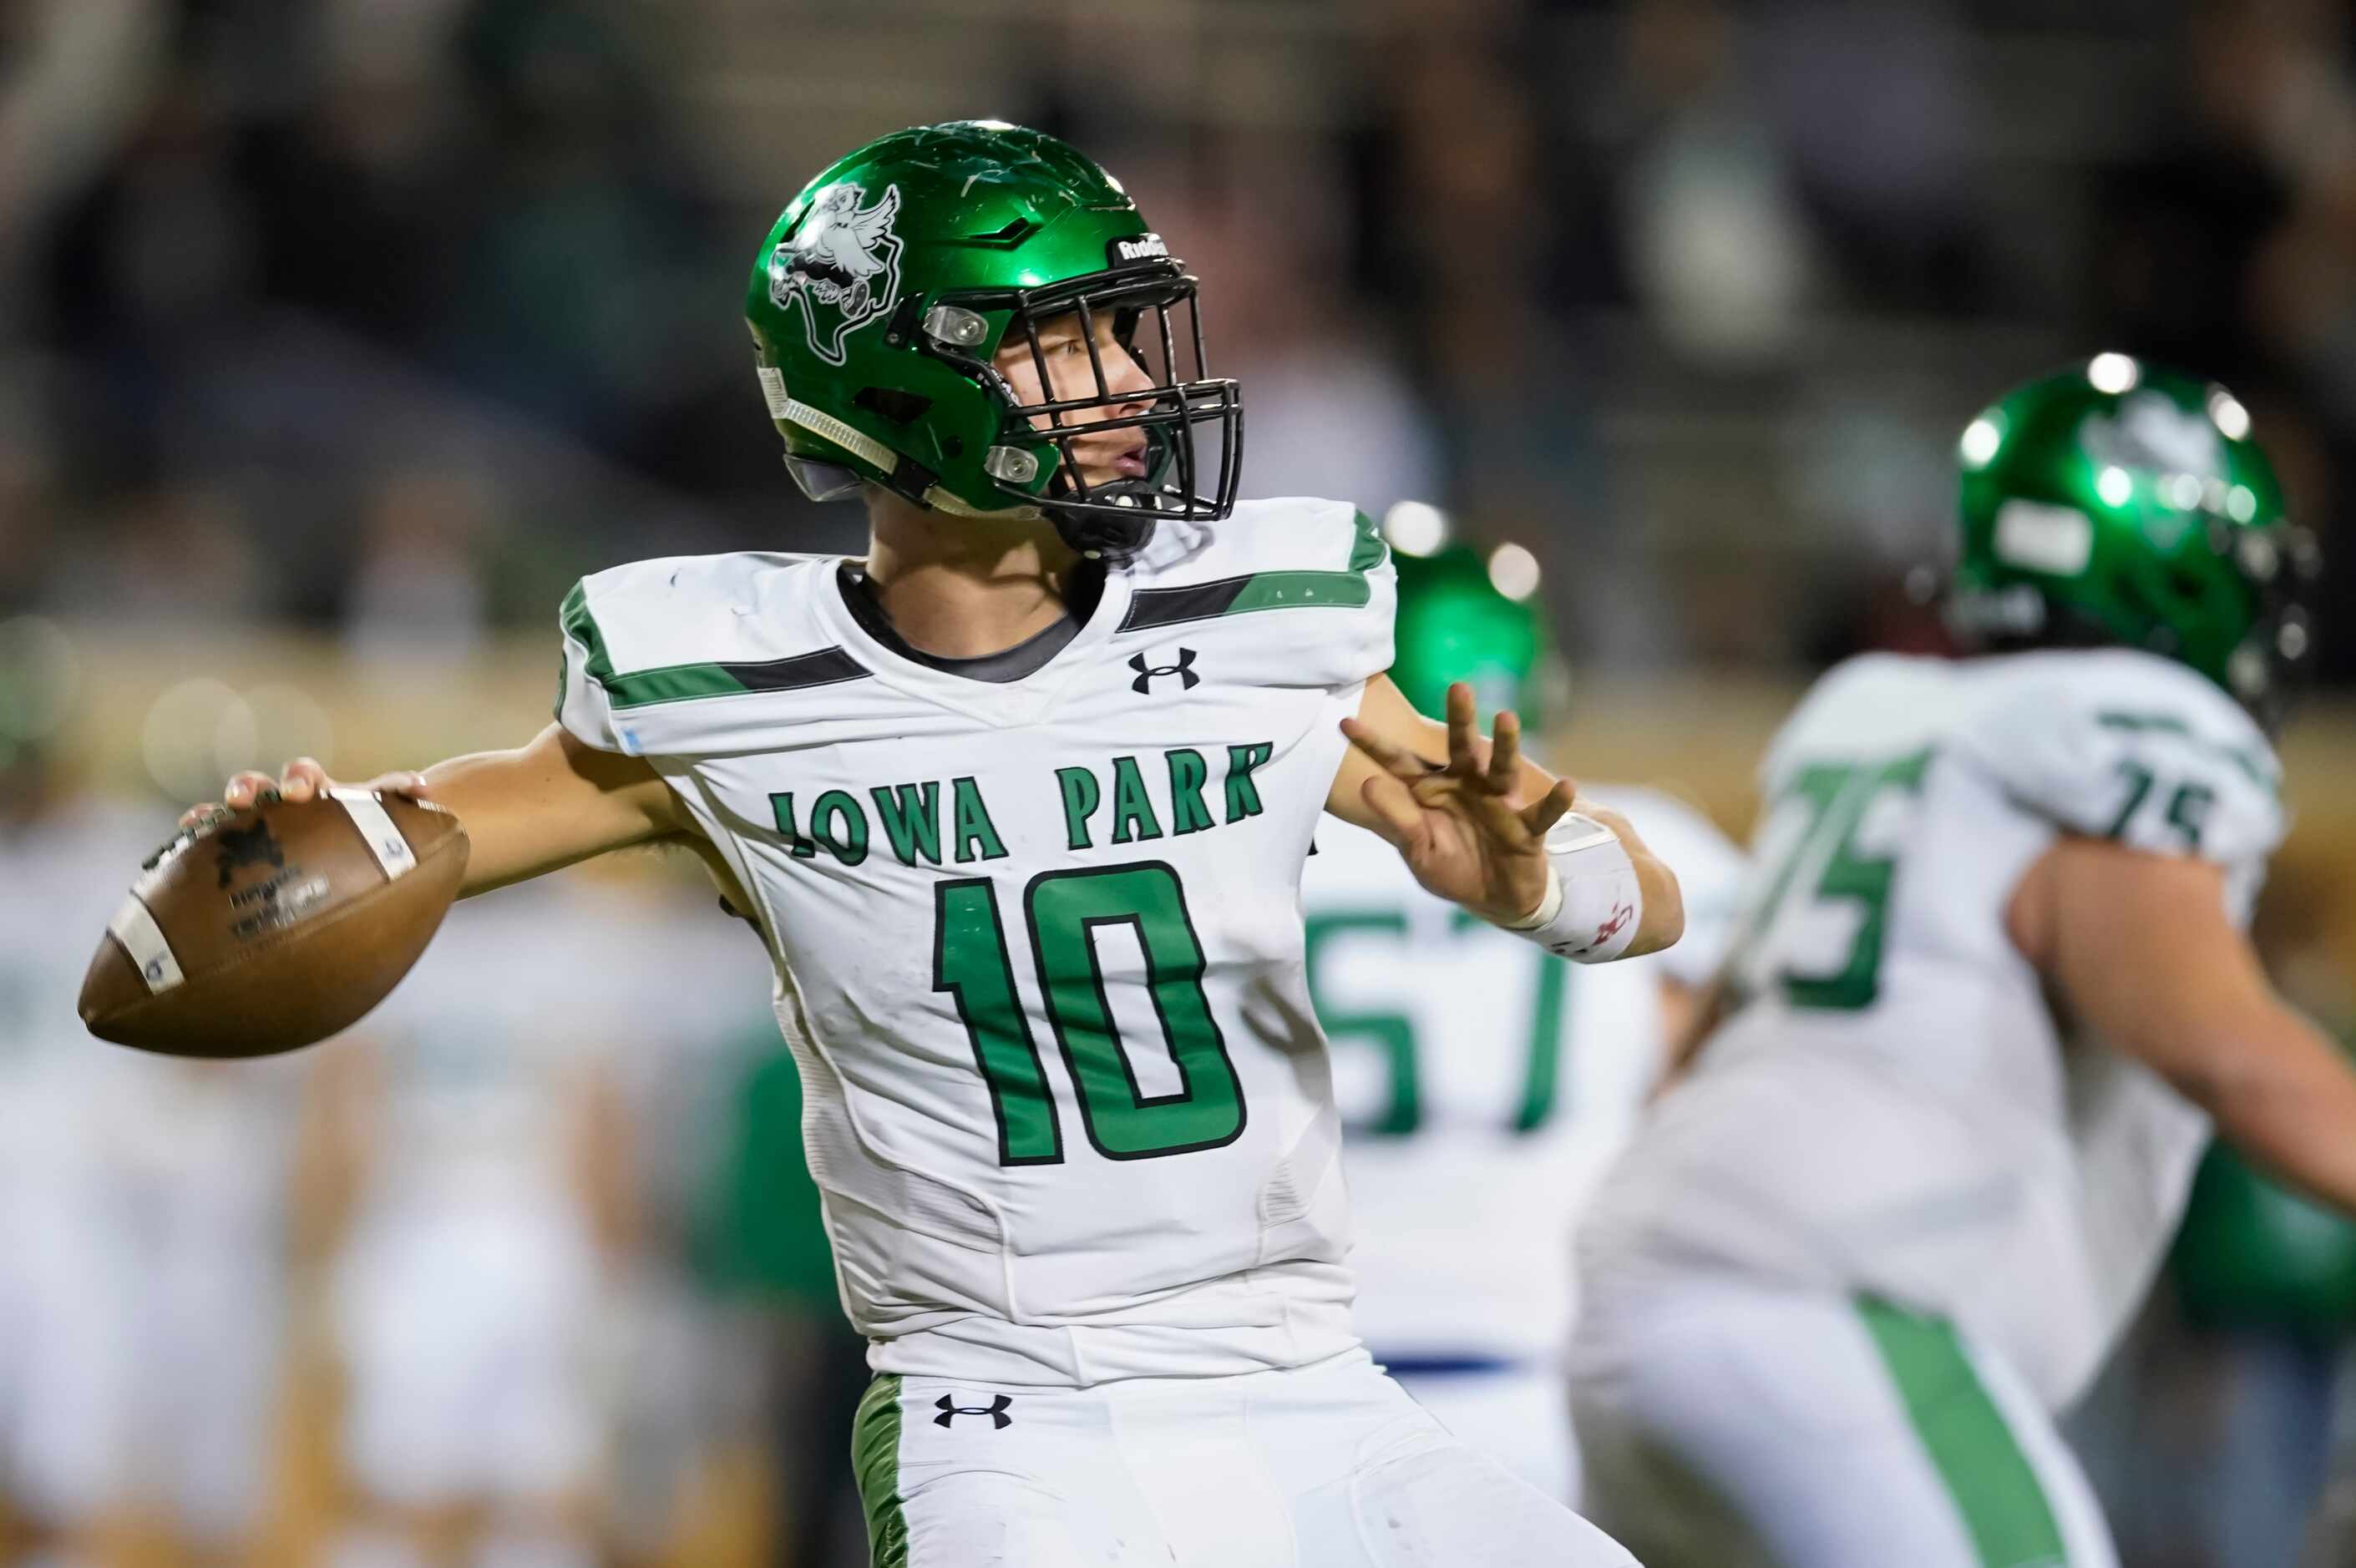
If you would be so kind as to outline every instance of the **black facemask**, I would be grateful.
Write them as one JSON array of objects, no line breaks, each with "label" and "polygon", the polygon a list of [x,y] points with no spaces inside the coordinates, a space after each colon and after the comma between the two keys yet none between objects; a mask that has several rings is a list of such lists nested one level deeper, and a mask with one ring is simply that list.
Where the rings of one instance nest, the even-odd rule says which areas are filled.
[{"label": "black facemask", "polygon": [[[1141,548],[1161,518],[1215,520],[1230,513],[1239,476],[1243,438],[1242,401],[1237,381],[1209,377],[1196,302],[1197,280],[1164,258],[1032,289],[958,293],[950,302],[976,312],[1012,311],[1003,342],[1027,346],[1044,389],[1053,385],[1040,334],[1048,320],[1070,316],[1089,357],[1094,383],[1091,395],[1023,403],[992,365],[949,350],[933,349],[996,392],[1004,408],[1001,443],[1021,450],[1050,443],[1061,460],[1044,494],[1023,487],[1031,476],[993,475],[994,483],[1012,498],[1041,507],[1066,542],[1087,556],[1118,561]],[[1074,447],[1079,440],[1123,429],[1140,431],[1146,446],[1144,477],[1090,485],[1081,473]],[[1097,327],[1109,314],[1115,340],[1149,379],[1149,388],[1121,393],[1111,387]],[[1216,426],[1216,473],[1206,475],[1194,433],[1198,425]],[[1191,357],[1191,375],[1181,379],[1182,356]],[[1152,331],[1141,347],[1140,333],[1150,322]]]}]

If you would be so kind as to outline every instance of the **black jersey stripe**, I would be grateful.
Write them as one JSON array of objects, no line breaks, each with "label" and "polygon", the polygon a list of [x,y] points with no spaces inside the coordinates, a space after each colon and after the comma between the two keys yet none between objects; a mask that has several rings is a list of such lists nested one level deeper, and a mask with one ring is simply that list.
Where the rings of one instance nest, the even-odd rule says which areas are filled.
[{"label": "black jersey stripe", "polygon": [[763,692],[792,691],[862,678],[872,673],[840,645],[776,660],[757,662],[683,664],[640,671],[605,675],[599,678],[616,710],[680,701]]},{"label": "black jersey stripe", "polygon": [[1244,574],[1198,584],[1141,589],[1137,591],[1115,635],[1217,617],[1228,613],[1256,574]]}]

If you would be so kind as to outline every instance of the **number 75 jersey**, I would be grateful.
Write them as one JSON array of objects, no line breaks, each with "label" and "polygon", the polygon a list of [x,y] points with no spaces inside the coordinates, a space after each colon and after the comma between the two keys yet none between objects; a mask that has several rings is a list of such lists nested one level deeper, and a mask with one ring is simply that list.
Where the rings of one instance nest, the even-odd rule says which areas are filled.
[{"label": "number 75 jersey", "polygon": [[1736,1009],[1703,1047],[1695,1072],[1661,1103],[1596,1199],[1581,1247],[1590,1271],[1702,1258],[1804,1288],[1869,1293],[1951,1317],[2000,1348],[2055,1407],[2076,1396],[2147,1285],[2176,1221],[2208,1128],[2204,1118],[2136,1063],[2068,1031],[2008,933],[2008,907],[2023,874],[2062,835],[2113,840],[2144,854],[2205,859],[2224,869],[2229,915],[2244,924],[2284,825],[2276,757],[2249,716],[2197,672],[2140,651],[2074,649],[1952,661],[1877,655],[1852,660],[1824,677],[1778,734],[1762,771],[1765,805],[1728,972]]},{"label": "number 75 jersey", "polygon": [[744,554],[647,561],[587,578],[567,601],[562,723],[586,744],[646,757],[724,856],[753,899],[776,966],[776,1010],[806,1082],[805,1154],[822,1197],[844,1305],[879,1371],[1023,1383],[1214,1374],[1302,1364],[1349,1349],[1347,1233],[1328,1060],[1305,987],[1298,879],[1365,680],[1388,667],[1393,585],[1385,547],[1350,506],[1297,500],[1247,503],[1215,528],[1163,524],[1145,553],[1110,572],[1099,603],[1066,646],[1022,679],[992,684],[935,667],[873,636],[851,612],[837,559]]}]

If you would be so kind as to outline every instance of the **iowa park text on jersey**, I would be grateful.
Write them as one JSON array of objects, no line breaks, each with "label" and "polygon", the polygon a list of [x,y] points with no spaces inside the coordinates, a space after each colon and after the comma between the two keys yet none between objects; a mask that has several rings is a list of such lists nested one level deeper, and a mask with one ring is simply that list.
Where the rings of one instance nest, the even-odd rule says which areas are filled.
[{"label": "iowa park text on jersey", "polygon": [[[1212,762],[1197,748],[1175,747],[1144,762],[1135,755],[1116,756],[1101,763],[1064,765],[1040,786],[1058,792],[1070,849],[1121,846],[1162,838],[1166,832],[1185,835],[1242,821],[1264,810],[1253,773],[1274,754],[1273,741],[1229,743],[1215,784]],[[1009,858],[977,778],[960,777],[872,785],[864,793],[831,788],[809,802],[807,835],[792,791],[770,795],[777,832],[788,840],[794,857],[812,859],[822,849],[846,867],[861,864],[879,839],[902,866],[943,865],[942,801],[948,798],[951,827],[949,858],[957,864]]]}]

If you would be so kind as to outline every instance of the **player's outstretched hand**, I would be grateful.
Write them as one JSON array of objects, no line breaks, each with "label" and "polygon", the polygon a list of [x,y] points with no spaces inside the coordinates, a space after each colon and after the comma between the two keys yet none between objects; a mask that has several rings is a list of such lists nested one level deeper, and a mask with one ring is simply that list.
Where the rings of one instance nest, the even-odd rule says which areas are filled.
[{"label": "player's outstretched hand", "polygon": [[1538,909],[1548,885],[1543,836],[1574,804],[1576,785],[1564,779],[1534,804],[1516,805],[1522,766],[1517,715],[1500,709],[1493,723],[1493,741],[1482,741],[1472,688],[1459,682],[1449,688],[1446,701],[1449,763],[1438,768],[1354,719],[1343,721],[1344,733],[1379,769],[1361,788],[1378,831],[1397,848],[1424,888],[1491,919],[1511,922],[1526,918]]},{"label": "player's outstretched hand", "polygon": [[[187,829],[224,810],[244,809],[269,793],[293,805],[311,800],[329,788],[339,787],[316,759],[302,756],[290,763],[277,779],[258,771],[240,772],[227,781],[221,803],[206,803],[191,808],[179,818],[179,827]],[[411,770],[385,773],[357,787],[422,801],[428,798],[429,787],[423,774]]]}]

